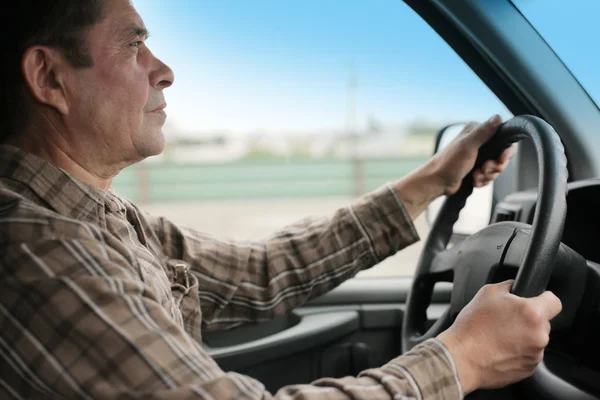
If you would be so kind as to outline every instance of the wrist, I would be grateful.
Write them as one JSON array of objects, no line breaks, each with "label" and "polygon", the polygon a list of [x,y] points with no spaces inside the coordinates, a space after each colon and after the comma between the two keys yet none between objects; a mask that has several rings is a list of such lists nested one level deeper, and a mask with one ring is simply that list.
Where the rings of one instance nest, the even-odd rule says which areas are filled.
[{"label": "wrist", "polygon": [[430,160],[397,182],[394,186],[399,197],[402,201],[411,219],[414,220],[427,208],[432,201],[445,194],[450,194],[450,189],[440,172],[438,160],[433,156]]},{"label": "wrist", "polygon": [[408,213],[413,220],[424,211],[431,202],[442,195],[446,193],[447,188],[440,176],[435,162],[431,160],[426,163],[403,178],[395,184],[395,189],[406,208]]},{"label": "wrist", "polygon": [[455,364],[459,381],[465,396],[470,393],[479,388],[479,382],[478,369],[474,366],[472,364],[468,356],[469,353],[464,342],[455,336],[451,331],[447,330],[438,335],[437,339],[445,346],[452,357]]},{"label": "wrist", "polygon": [[457,185],[461,181],[456,181],[450,182],[448,179],[448,174],[447,167],[437,156],[433,156],[421,167],[423,171],[418,171],[429,183],[431,192],[436,194],[436,198],[444,195],[448,195],[454,192]]},{"label": "wrist", "polygon": [[447,194],[450,188],[443,178],[435,158],[432,158],[403,178],[399,183],[405,188],[409,188],[413,191],[420,193],[422,197],[432,201],[441,196]]}]

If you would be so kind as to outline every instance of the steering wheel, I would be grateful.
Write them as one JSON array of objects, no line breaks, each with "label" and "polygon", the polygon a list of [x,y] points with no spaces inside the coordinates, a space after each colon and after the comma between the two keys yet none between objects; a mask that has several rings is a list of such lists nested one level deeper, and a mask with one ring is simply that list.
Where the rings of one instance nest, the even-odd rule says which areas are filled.
[{"label": "steering wheel", "polygon": [[[430,338],[435,337],[450,326],[458,314],[485,284],[507,279],[501,275],[503,263],[518,265],[521,260],[512,290],[513,294],[523,297],[533,297],[543,293],[550,279],[555,258],[571,257],[566,269],[557,269],[561,282],[568,281],[568,275],[576,275],[575,260],[579,258],[585,272],[585,259],[564,246],[561,242],[567,207],[567,162],[559,136],[549,124],[535,116],[526,115],[515,117],[504,123],[493,137],[480,148],[473,171],[479,168],[488,160],[497,158],[512,144],[528,137],[533,144],[537,155],[539,174],[539,183],[534,217],[532,226],[518,222],[501,222],[490,225],[452,247],[447,249],[453,226],[473,189],[472,173],[464,178],[458,191],[446,199],[433,225],[419,260],[404,314],[401,339],[403,353]],[[542,360],[533,376],[524,382],[524,388],[539,397],[554,399],[570,398],[587,399],[598,399],[557,375]],[[438,282],[453,282],[450,306],[436,322],[428,328],[426,312],[432,298],[434,285]],[[567,298],[563,298],[563,311],[552,322],[553,327],[571,326],[578,304],[577,295],[567,295],[572,292],[573,286],[565,283]],[[580,281],[575,290],[582,287]]]},{"label": "steering wheel", "polygon": [[[550,279],[556,260],[568,260],[555,271],[563,287],[553,289],[563,303],[563,310],[552,322],[553,329],[561,329],[571,326],[581,298],[585,275],[586,262],[584,258],[565,246],[561,242],[567,207],[567,162],[559,136],[549,124],[533,115],[516,116],[503,124],[492,138],[481,147],[473,170],[480,168],[487,160],[496,159],[512,144],[526,138],[530,139],[534,146],[538,159],[539,181],[534,218],[532,226],[518,222],[501,222],[490,225],[456,245],[447,249],[453,226],[473,189],[471,172],[464,178],[458,191],[446,199],[433,225],[419,260],[404,314],[401,339],[403,353],[430,338],[434,337],[450,326],[458,314],[485,284],[507,279],[500,273],[505,265],[519,265],[512,291],[516,295],[523,297],[533,297],[543,293]],[[572,398],[591,400],[600,398],[590,394],[555,373],[542,360],[533,376],[523,382],[522,388],[537,398],[556,399]],[[428,328],[426,311],[431,301],[435,282],[453,282],[450,306],[437,321]],[[570,276],[581,275],[569,283]]]},{"label": "steering wheel", "polygon": [[[473,189],[472,176],[470,172],[463,180],[458,191],[446,199],[435,221],[422,251],[406,306],[402,330],[402,342],[403,352],[428,339],[436,336],[451,325],[458,314],[483,285],[493,281],[493,277],[515,234],[516,227],[510,223],[492,224],[447,250],[453,226]],[[538,199],[530,237],[512,290],[514,294],[524,297],[535,297],[545,290],[552,271],[552,260],[556,255],[561,241],[566,212],[567,176],[566,159],[563,146],[557,134],[551,126],[541,119],[533,116],[517,116],[504,123],[493,137],[480,148],[474,169],[478,169],[488,160],[498,158],[503,151],[513,143],[528,137],[533,143],[537,154],[539,169]],[[449,280],[453,285],[450,308],[427,330],[427,319],[426,312],[431,300],[435,283]]]}]

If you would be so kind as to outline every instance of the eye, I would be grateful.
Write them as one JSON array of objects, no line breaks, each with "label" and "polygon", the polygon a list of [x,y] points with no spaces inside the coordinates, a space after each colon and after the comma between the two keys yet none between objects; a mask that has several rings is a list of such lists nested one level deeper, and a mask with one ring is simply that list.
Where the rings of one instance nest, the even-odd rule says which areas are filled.
[{"label": "eye", "polygon": [[132,43],[131,42],[130,46],[137,48],[141,47],[144,43],[143,41],[136,41]]}]

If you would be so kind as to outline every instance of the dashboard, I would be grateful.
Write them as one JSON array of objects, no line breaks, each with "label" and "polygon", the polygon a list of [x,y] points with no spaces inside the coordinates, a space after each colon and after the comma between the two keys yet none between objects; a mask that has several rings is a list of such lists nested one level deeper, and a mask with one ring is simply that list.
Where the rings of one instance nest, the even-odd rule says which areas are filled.
[{"label": "dashboard", "polygon": [[[567,204],[567,214],[563,234],[562,242],[580,254],[586,259],[600,264],[600,179],[591,179],[569,183],[568,187]],[[533,223],[537,198],[537,189],[525,191],[511,194],[498,203],[492,216],[492,222],[511,221],[517,221],[529,224]]]},{"label": "dashboard", "polygon": [[[568,284],[568,277],[576,273],[573,265],[562,265],[562,276],[556,277],[556,266],[548,286],[562,301],[563,305],[577,297],[576,314],[569,328],[561,331],[552,331],[550,344],[546,350],[543,366],[576,387],[591,393],[600,393],[600,346],[597,339],[600,335],[600,238],[598,226],[600,225],[600,178],[568,183],[567,212],[562,239],[562,243],[566,245],[586,259],[586,269],[583,282],[573,285]],[[537,189],[509,194],[495,206],[491,222],[516,221],[529,224],[533,223],[537,200]],[[577,396],[559,396],[566,398],[581,398]]]}]

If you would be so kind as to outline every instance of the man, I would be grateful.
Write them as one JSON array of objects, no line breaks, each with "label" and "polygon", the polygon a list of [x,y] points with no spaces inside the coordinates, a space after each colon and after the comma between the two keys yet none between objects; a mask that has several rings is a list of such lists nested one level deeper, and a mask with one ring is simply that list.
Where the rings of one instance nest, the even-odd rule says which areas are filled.
[{"label": "man", "polygon": [[[166,117],[163,90],[173,84],[173,72],[145,46],[146,32],[142,21],[128,0],[26,0],[2,8],[5,21],[15,22],[12,33],[3,37],[4,85],[0,185],[0,399],[76,398],[97,399],[130,398],[180,399],[271,398],[260,383],[240,374],[223,372],[201,347],[201,331],[224,329],[273,318],[321,294],[418,239],[411,223],[436,196],[455,193],[462,178],[472,169],[478,148],[494,134],[500,123],[498,116],[481,125],[471,125],[454,143],[411,174],[364,197],[328,218],[297,223],[264,242],[247,244],[225,242],[144,213],[109,189],[112,179],[122,168],[163,151],[164,140],[161,129]],[[283,387],[274,397],[284,399],[324,399],[459,398],[475,389],[499,387],[528,377],[540,361],[549,338],[550,320],[561,311],[560,302],[550,291],[529,300],[510,295],[510,282],[485,286],[459,316],[450,329],[379,368],[364,371],[359,377],[320,380],[310,385]],[[488,184],[504,169],[515,149],[511,149],[473,174],[476,186]]]}]

